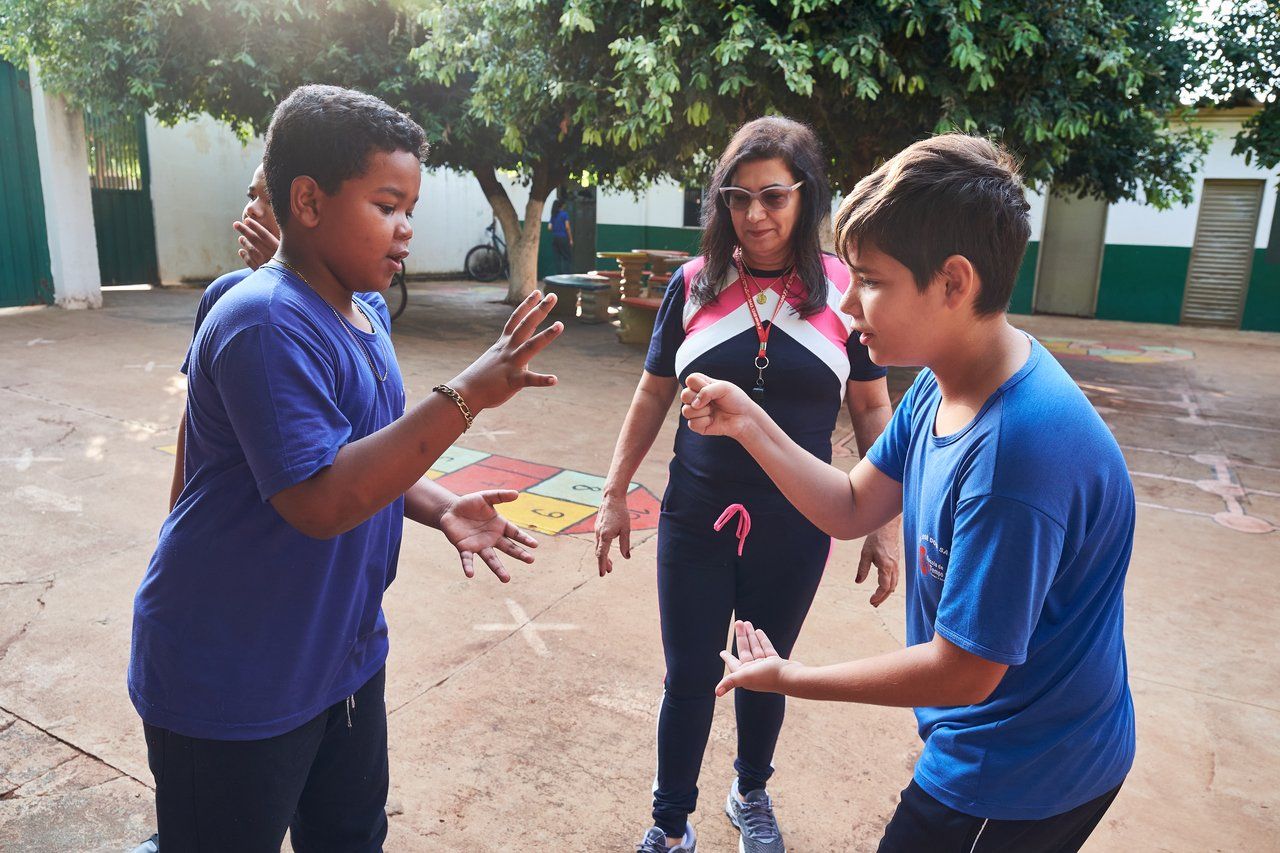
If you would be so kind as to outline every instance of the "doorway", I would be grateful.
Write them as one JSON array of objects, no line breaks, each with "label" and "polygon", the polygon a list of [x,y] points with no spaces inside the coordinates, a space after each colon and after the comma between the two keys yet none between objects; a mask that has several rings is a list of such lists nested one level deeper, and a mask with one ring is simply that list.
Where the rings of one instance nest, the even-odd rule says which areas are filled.
[{"label": "doorway", "polygon": [[1043,237],[1039,248],[1034,296],[1034,312],[1084,317],[1093,317],[1095,313],[1103,253],[1108,203],[1103,199],[1065,197],[1055,192],[1050,194],[1046,202]]},{"label": "doorway", "polygon": [[101,280],[104,286],[150,283],[159,285],[159,278],[145,127],[142,116],[104,116],[85,112],[85,127],[91,185],[91,195]]}]

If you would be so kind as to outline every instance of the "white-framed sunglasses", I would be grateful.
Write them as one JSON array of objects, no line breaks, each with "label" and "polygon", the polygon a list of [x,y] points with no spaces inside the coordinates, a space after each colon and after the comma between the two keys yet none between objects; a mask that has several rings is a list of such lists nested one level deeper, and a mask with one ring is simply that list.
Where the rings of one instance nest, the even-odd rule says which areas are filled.
[{"label": "white-framed sunglasses", "polygon": [[721,187],[719,191],[722,199],[728,208],[735,211],[743,211],[748,209],[753,201],[758,199],[764,208],[775,211],[781,210],[787,207],[790,202],[793,193],[804,184],[802,180],[790,186],[771,186],[757,192],[753,192],[740,187],[730,186]]}]

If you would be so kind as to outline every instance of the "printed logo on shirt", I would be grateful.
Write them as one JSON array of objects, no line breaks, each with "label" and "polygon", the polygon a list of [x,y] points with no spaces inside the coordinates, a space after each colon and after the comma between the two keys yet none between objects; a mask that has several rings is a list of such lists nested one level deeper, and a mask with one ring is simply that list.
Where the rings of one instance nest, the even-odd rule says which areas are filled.
[{"label": "printed logo on shirt", "polygon": [[949,550],[941,547],[933,537],[927,534],[921,534],[918,552],[918,569],[923,577],[931,577],[939,581],[944,581],[947,573],[947,559],[949,555]]}]

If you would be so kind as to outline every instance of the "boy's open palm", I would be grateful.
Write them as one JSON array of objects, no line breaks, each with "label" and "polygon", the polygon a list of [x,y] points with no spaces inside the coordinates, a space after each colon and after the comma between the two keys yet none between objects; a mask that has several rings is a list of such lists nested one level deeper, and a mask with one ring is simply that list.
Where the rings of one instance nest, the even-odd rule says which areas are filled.
[{"label": "boy's open palm", "polygon": [[706,435],[726,436],[736,438],[741,435],[759,409],[741,388],[730,382],[715,380],[703,374],[694,373],[687,378],[680,396],[682,405],[681,413],[688,421],[690,429],[696,433]]},{"label": "boy's open palm", "polygon": [[734,626],[737,656],[727,651],[721,651],[720,656],[726,662],[729,672],[718,684],[715,691],[717,696],[724,696],[729,690],[739,687],[759,692],[781,692],[782,672],[789,667],[800,666],[797,662],[790,661],[779,656],[765,632],[754,628],[750,622],[736,621]]},{"label": "boy's open palm", "polygon": [[497,341],[455,380],[454,386],[475,409],[492,408],[502,404],[526,387],[550,387],[558,382],[554,375],[537,373],[529,370],[529,363],[563,331],[563,323],[557,322],[540,332],[535,331],[556,304],[555,294],[544,295],[535,290],[512,313]]},{"label": "boy's open palm", "polygon": [[449,541],[458,550],[465,576],[474,577],[474,560],[477,555],[503,583],[509,582],[510,577],[499,556],[500,552],[526,563],[534,563],[534,557],[525,548],[536,548],[538,544],[534,538],[498,514],[494,508],[496,504],[513,501],[519,496],[514,490],[489,490],[460,496],[449,505],[441,516],[439,527]]}]

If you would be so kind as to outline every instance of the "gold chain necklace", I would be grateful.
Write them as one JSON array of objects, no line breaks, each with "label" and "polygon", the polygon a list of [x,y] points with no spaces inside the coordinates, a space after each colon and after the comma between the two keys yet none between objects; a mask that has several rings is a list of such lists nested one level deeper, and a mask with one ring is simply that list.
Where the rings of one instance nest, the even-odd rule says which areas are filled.
[{"label": "gold chain necklace", "polygon": [[[767,289],[762,287],[748,270],[740,248],[735,251],[734,259],[737,263],[744,278],[751,283],[756,292],[755,301],[762,306],[767,302]],[[784,298],[790,284],[790,278],[794,271],[794,262],[778,277],[783,283]]]},{"label": "gold chain necklace", "polygon": [[[281,258],[273,256],[269,261],[277,263],[297,277],[322,300],[348,334],[358,345],[375,378],[380,382],[384,382],[389,374],[389,368],[380,375],[375,366],[368,348],[351,327],[348,321],[344,320],[334,307],[318,293],[301,272]],[[377,325],[358,303],[353,303],[370,324],[376,339],[377,336]]]}]

